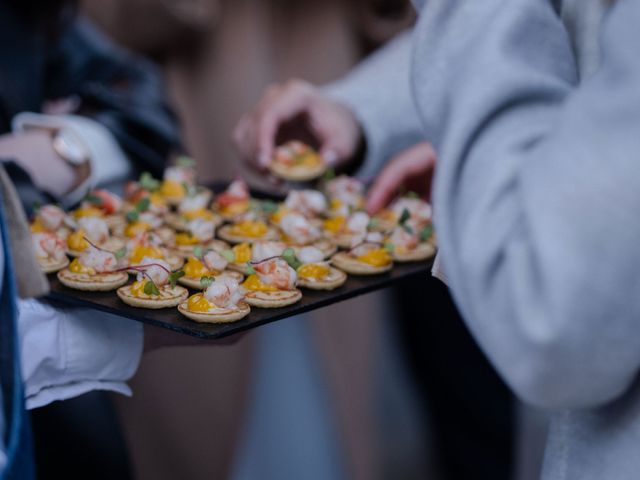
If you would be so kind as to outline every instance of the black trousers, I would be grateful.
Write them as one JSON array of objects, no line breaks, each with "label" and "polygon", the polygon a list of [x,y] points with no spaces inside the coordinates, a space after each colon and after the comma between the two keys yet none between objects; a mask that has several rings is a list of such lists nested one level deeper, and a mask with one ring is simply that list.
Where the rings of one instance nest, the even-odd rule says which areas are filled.
[{"label": "black trousers", "polygon": [[471,336],[457,310],[445,285],[434,277],[413,277],[397,286],[394,293],[400,313],[398,325],[400,336],[412,375],[416,382],[428,417],[440,470],[445,480],[506,480],[512,477],[515,435],[514,398]]},{"label": "black trousers", "polygon": [[96,391],[65,401],[55,402],[45,407],[31,410],[31,418],[34,440],[37,475],[39,480],[78,479],[105,480],[126,480],[132,478],[129,457],[118,419],[108,394],[100,391]]}]

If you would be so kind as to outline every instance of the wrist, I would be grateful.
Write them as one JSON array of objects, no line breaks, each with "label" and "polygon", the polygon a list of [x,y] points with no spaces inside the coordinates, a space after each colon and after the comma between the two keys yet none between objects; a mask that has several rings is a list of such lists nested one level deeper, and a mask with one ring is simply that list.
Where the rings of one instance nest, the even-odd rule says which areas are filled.
[{"label": "wrist", "polygon": [[34,184],[40,189],[49,193],[58,198],[71,188],[76,181],[76,173],[53,149],[50,133],[37,130],[32,130],[4,136],[0,139],[0,156],[12,159],[29,174]]}]

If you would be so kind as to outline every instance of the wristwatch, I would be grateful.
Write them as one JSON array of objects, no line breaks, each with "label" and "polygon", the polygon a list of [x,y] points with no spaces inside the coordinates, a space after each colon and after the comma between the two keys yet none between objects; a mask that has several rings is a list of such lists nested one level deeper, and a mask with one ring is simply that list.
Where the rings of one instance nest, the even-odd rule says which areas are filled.
[{"label": "wristwatch", "polygon": [[73,166],[79,166],[89,161],[90,155],[89,150],[80,137],[72,130],[63,127],[55,132],[52,141],[52,146],[56,154]]},{"label": "wristwatch", "polygon": [[[75,181],[68,190],[60,195],[59,202],[66,206],[72,205],[81,200],[90,187],[92,168],[92,152],[84,136],[80,134],[76,128],[62,117],[24,112],[15,116],[12,122],[13,132],[18,133],[33,130],[40,130],[48,133],[51,140],[51,148],[58,158],[69,166],[74,172]],[[46,185],[40,187],[46,190]]]}]

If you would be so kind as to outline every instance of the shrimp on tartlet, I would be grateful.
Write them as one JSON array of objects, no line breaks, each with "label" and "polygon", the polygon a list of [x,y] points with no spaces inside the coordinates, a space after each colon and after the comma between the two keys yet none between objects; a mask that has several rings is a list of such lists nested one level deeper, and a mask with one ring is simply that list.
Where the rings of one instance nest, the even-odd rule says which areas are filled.
[{"label": "shrimp on tartlet", "polygon": [[350,274],[357,275],[375,275],[385,273],[392,269],[393,265],[393,258],[389,250],[384,244],[367,240],[361,243],[356,245],[348,251],[336,253],[331,259],[332,265]]},{"label": "shrimp on tartlet", "polygon": [[193,295],[178,306],[179,312],[191,320],[202,323],[227,323],[237,321],[247,316],[250,312],[250,306],[244,300],[246,291],[236,279],[228,277],[203,277],[202,282],[205,291]]},{"label": "shrimp on tartlet", "polygon": [[179,283],[188,287],[196,289],[201,287],[201,277],[214,277],[212,278],[224,277],[233,278],[240,282],[244,279],[244,275],[240,272],[227,270],[229,263],[228,259],[220,253],[214,250],[208,250],[204,251],[200,250],[187,258],[187,261],[183,268],[185,275],[179,279]]},{"label": "shrimp on tartlet", "polygon": [[58,271],[57,276],[61,283],[65,286],[79,290],[92,291],[107,291],[116,289],[126,283],[128,279],[128,274],[120,269],[118,259],[115,253],[103,249],[93,244],[87,239],[88,246],[81,255],[73,260],[68,267]]},{"label": "shrimp on tartlet", "polygon": [[72,256],[76,257],[82,254],[89,246],[92,243],[104,249],[113,251],[117,250],[123,246],[123,242],[118,238],[112,237],[107,223],[104,218],[97,216],[86,216],[78,219],[76,225],[76,230],[68,235],[66,239],[67,247],[67,253]]},{"label": "shrimp on tartlet", "polygon": [[174,250],[180,255],[184,257],[193,256],[195,249],[212,249],[218,251],[228,250],[229,245],[222,241],[215,239],[216,225],[214,221],[208,220],[201,218],[195,218],[187,223],[187,230],[184,232],[180,232],[175,235],[175,245]]},{"label": "shrimp on tartlet", "polygon": [[188,297],[188,291],[183,287],[175,284],[183,272],[172,272],[168,263],[162,260],[149,257],[144,257],[140,265],[128,267],[138,272],[136,280],[133,284],[118,288],[117,295],[122,301],[128,305],[139,308],[157,309],[174,307],[178,305]]},{"label": "shrimp on tartlet", "polygon": [[59,237],[57,233],[51,232],[44,232],[40,233],[32,233],[31,236],[36,258],[41,268],[44,273],[52,273],[61,270],[69,265],[69,260],[66,254],[66,245],[63,239]]},{"label": "shrimp on tartlet", "polygon": [[302,287],[314,290],[333,290],[343,285],[347,279],[347,275],[342,271],[332,266],[325,260],[325,256],[323,252],[317,248],[312,246],[308,246],[300,249],[295,255],[295,260],[300,263],[296,267],[296,271],[298,278],[298,284]]},{"label": "shrimp on tartlet", "polygon": [[248,186],[244,180],[237,179],[230,183],[226,190],[218,195],[215,200],[213,206],[214,210],[226,220],[230,221],[239,215],[247,212],[250,208],[250,203],[251,199]]},{"label": "shrimp on tartlet", "polygon": [[264,308],[275,308],[287,306],[298,302],[302,297],[302,293],[296,288],[297,282],[297,275],[294,269],[281,257],[275,257],[256,262],[252,262],[251,265],[253,271],[241,285],[247,290],[246,301],[249,305]]},{"label": "shrimp on tartlet", "polygon": [[269,166],[269,170],[273,175],[289,181],[309,181],[320,177],[327,171],[327,164],[319,153],[311,147],[299,141],[293,140],[276,147],[272,161]]}]

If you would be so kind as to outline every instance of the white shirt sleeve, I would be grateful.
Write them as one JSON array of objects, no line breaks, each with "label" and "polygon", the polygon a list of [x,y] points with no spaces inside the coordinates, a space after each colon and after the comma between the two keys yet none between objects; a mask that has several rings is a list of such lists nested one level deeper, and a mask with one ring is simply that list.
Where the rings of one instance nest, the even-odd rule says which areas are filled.
[{"label": "white shirt sleeve", "polygon": [[95,390],[107,390],[129,395],[131,391],[125,382],[131,378],[137,369],[143,351],[143,330],[141,324],[106,313],[79,308],[58,308],[37,300],[19,300],[18,327],[20,338],[22,369],[27,408],[31,409],[43,406],[54,401],[68,399]]},{"label": "white shirt sleeve", "polygon": [[90,188],[108,183],[125,180],[131,172],[131,165],[126,155],[108,129],[101,124],[89,118],[76,115],[48,115],[29,112],[22,112],[14,117],[12,121],[12,128],[14,132],[22,132],[29,126],[40,126],[48,128],[65,129],[71,130],[77,138],[81,139],[89,152],[91,165],[90,174],[86,181],[72,192],[69,199],[65,199],[66,203],[74,203],[80,200]]}]

